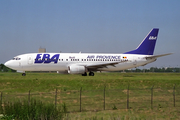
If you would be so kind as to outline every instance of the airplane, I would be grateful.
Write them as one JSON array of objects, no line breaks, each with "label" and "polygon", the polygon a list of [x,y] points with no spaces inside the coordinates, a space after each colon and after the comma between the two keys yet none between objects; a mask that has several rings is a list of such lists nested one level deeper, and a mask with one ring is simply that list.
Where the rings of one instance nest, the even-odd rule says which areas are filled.
[{"label": "airplane", "polygon": [[82,76],[87,76],[87,72],[89,72],[89,76],[94,76],[94,72],[97,71],[118,71],[133,68],[140,66],[143,66],[149,63],[156,61],[157,58],[160,57],[172,54],[172,53],[163,54],[159,55],[153,55],[159,29],[157,28],[153,28],[148,34],[145,38],[136,49],[122,54],[118,54],[92,53],[39,53],[32,53],[19,55],[13,58],[13,59],[6,62],[5,65],[6,66],[17,71],[22,73],[22,76],[26,76],[26,71],[56,71],[59,73],[80,74],[82,74]]}]

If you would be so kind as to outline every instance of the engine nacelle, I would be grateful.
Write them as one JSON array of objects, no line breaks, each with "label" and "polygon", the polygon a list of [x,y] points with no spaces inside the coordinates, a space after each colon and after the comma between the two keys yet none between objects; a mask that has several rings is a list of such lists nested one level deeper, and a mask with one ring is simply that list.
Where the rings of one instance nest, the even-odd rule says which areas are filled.
[{"label": "engine nacelle", "polygon": [[69,66],[68,69],[68,73],[71,74],[84,74],[86,72],[86,68],[83,66]]}]

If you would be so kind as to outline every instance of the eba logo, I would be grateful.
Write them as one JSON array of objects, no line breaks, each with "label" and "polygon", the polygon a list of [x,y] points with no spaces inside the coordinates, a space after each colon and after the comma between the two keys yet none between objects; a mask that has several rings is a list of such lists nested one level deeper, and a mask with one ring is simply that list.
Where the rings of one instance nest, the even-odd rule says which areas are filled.
[{"label": "eba logo", "polygon": [[57,63],[59,58],[60,54],[56,54],[51,57],[50,58],[50,54],[44,54],[42,57],[42,54],[37,54],[36,58],[34,63],[51,63],[52,62]]},{"label": "eba logo", "polygon": [[149,40],[156,40],[157,37],[151,36],[150,35]]}]

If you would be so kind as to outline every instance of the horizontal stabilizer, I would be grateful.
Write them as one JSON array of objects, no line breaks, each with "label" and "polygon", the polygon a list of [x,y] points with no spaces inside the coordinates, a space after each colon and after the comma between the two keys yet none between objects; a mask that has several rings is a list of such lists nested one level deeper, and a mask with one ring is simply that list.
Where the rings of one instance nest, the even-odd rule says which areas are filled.
[{"label": "horizontal stabilizer", "polygon": [[148,58],[156,58],[169,55],[173,54],[174,53],[168,53],[166,54],[156,55],[145,57]]}]

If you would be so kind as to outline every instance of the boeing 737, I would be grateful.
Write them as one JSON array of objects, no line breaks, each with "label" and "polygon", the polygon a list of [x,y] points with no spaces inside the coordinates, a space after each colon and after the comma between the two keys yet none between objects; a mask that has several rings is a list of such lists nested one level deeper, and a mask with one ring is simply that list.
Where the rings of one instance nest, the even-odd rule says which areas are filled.
[{"label": "boeing 737", "polygon": [[172,54],[172,53],[157,55],[153,55],[159,29],[155,28],[150,31],[150,32],[135,50],[130,51],[122,54],[112,54],[98,53],[100,54],[94,53],[42,53],[32,53],[19,55],[13,58],[13,59],[6,62],[5,65],[10,68],[22,73],[22,77],[26,75],[25,71],[56,71],[60,73],[78,74],[82,74],[82,76],[87,76],[87,72],[89,72],[89,76],[94,76],[94,72],[97,71],[118,71],[146,65],[147,64],[156,61],[157,58],[160,57]]}]

